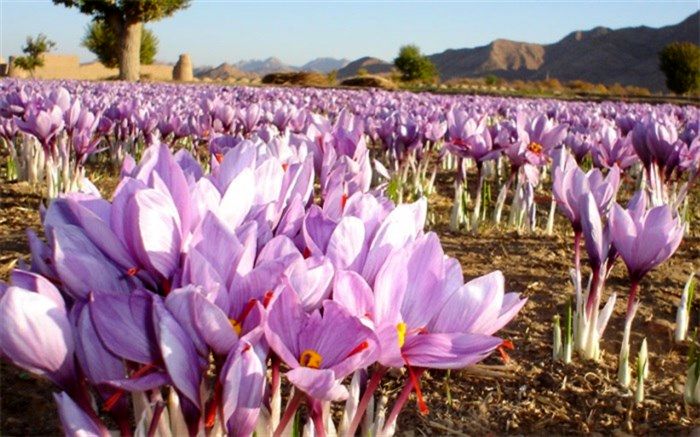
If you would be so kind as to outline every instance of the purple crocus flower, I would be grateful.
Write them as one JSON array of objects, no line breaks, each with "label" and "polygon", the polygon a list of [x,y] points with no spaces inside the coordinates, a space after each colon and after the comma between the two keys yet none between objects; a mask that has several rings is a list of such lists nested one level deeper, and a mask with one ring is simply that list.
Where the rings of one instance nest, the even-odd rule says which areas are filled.
[{"label": "purple crocus flower", "polygon": [[568,126],[567,124],[556,124],[544,114],[530,118],[527,113],[521,111],[516,118],[517,138],[524,153],[525,158],[528,163],[538,166],[544,164],[546,160],[545,156],[551,153],[555,147],[559,145],[566,137]]},{"label": "purple crocus flower", "polygon": [[290,382],[313,398],[320,400],[341,400],[347,398],[347,390],[340,383],[342,379],[356,370],[372,363],[379,352],[378,343],[375,334],[338,303],[331,301],[326,301],[323,306],[323,315],[318,310],[308,314],[304,311],[295,292],[288,287],[283,286],[269,306],[267,319],[264,326],[265,336],[271,348],[291,369],[286,375]]},{"label": "purple crocus flower", "polygon": [[574,155],[576,159],[577,163],[581,163],[587,154],[593,149],[593,145],[589,138],[589,136],[583,133],[579,132],[570,132],[564,140],[564,145],[569,148]]},{"label": "purple crocus flower", "polygon": [[[471,118],[467,119],[464,126],[459,130],[451,128],[451,132],[450,141],[446,143],[447,150],[461,157],[468,158],[473,158],[479,167],[483,160],[490,159],[494,157],[492,153],[492,141],[491,134],[487,126],[487,117],[483,116],[478,122]],[[452,135],[460,135],[458,138]]]},{"label": "purple crocus flower", "polygon": [[17,124],[20,129],[36,137],[42,145],[46,153],[53,156],[56,151],[53,150],[57,136],[64,127],[63,112],[58,106],[54,106],[45,110],[30,110],[26,115],[26,119],[17,119]]},{"label": "purple crocus flower", "polygon": [[[497,273],[464,284],[459,263],[453,259],[446,259],[435,234],[429,233],[390,255],[377,274],[373,288],[359,275],[352,272],[339,273],[334,284],[334,300],[341,302],[354,314],[376,330],[381,347],[381,354],[377,361],[382,365],[374,372],[356,413],[361,416],[387,367],[408,367],[409,377],[402,396],[391,416],[395,418],[410,390],[415,389],[420,409],[424,414],[428,411],[421,394],[419,382],[420,375],[425,368],[457,369],[482,360],[504,342],[500,339],[491,335],[511,320],[525,302],[514,293],[504,295],[502,274]],[[350,428],[351,433],[359,424],[357,415]]]},{"label": "purple crocus flower", "polygon": [[601,213],[606,214],[616,195],[620,182],[620,172],[618,167],[614,166],[605,178],[599,169],[593,169],[586,173],[579,168],[570,154],[564,151],[565,155],[560,164],[554,170],[552,191],[558,206],[571,222],[575,232],[579,234],[581,230],[579,201],[582,195],[588,192],[592,192]]},{"label": "purple crocus flower", "polygon": [[443,139],[447,131],[447,124],[445,121],[435,120],[431,120],[426,123],[424,129],[424,135],[425,139],[437,143]]},{"label": "purple crocus flower", "polygon": [[375,298],[373,316],[383,352],[378,361],[386,367],[402,367],[406,365],[424,368],[461,368],[481,360],[503,342],[499,339],[479,334],[468,334],[466,330],[448,331],[429,330],[436,327],[430,323],[451,295],[461,284],[461,270],[458,263],[446,262],[442,249],[435,234],[429,233],[392,255],[377,274],[374,287]]},{"label": "purple crocus flower", "polygon": [[670,207],[666,205],[659,206],[646,211],[640,210],[636,212],[624,209],[617,204],[614,204],[609,218],[613,243],[617,251],[627,266],[629,275],[633,283],[638,283],[648,272],[662,263],[672,255],[680,244],[683,234],[683,226],[679,219],[673,217],[673,213]]},{"label": "purple crocus flower", "polygon": [[75,344],[73,334],[73,330],[61,298],[47,285],[36,292],[13,286],[8,287],[0,299],[0,352],[18,366],[38,375],[44,375],[61,387],[68,390],[74,388],[77,383],[74,361]]},{"label": "purple crocus flower", "polygon": [[631,134],[624,136],[619,136],[616,130],[609,126],[605,126],[599,133],[597,147],[592,149],[593,160],[598,167],[612,168],[613,166],[617,166],[623,170],[634,164],[638,159],[633,148],[632,143]]},{"label": "purple crocus flower", "polygon": [[678,217],[674,218],[671,208],[667,205],[659,206],[646,211],[646,201],[643,193],[639,193],[631,201],[627,211],[617,204],[613,205],[609,220],[609,225],[611,229],[612,242],[619,255],[626,264],[631,283],[628,298],[624,332],[620,355],[618,374],[619,381],[625,386],[629,384],[629,345],[632,323],[640,302],[637,296],[640,281],[648,272],[669,258],[676,250],[680,244],[683,234],[684,227]]}]

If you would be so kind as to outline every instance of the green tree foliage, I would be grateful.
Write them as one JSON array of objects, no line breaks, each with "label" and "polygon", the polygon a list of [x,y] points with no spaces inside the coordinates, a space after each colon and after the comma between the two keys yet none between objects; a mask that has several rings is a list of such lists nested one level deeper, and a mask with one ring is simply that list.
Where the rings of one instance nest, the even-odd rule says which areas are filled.
[{"label": "green tree foliage", "polygon": [[665,74],[667,88],[674,93],[681,94],[700,90],[700,46],[690,42],[673,42],[665,47],[659,54],[660,66],[661,71]]},{"label": "green tree foliage", "polygon": [[327,79],[329,84],[332,85],[336,84],[337,80],[338,70],[336,69],[334,69],[327,73]]},{"label": "green tree foliage", "polygon": [[138,80],[139,72],[143,23],[154,21],[171,16],[177,11],[188,7],[191,0],[53,0],[54,4],[63,5],[67,7],[77,8],[82,13],[93,16],[97,20],[101,20],[108,24],[118,37],[118,61],[120,73],[119,78],[125,80]]},{"label": "green tree foliage", "polygon": [[44,65],[44,61],[42,55],[48,52],[55,47],[55,42],[50,40],[43,34],[39,34],[35,39],[30,36],[27,37],[26,44],[22,47],[22,51],[26,55],[15,58],[14,63],[17,67],[28,71],[33,78],[35,69]]},{"label": "green tree foliage", "polygon": [[[86,32],[81,42],[83,46],[95,54],[100,62],[104,65],[110,68],[116,68],[119,64],[119,47],[118,43],[117,32],[113,29],[103,20],[95,20],[87,27]],[[140,64],[145,65],[149,65],[153,63],[158,49],[158,38],[148,29],[144,28],[141,36],[140,57]]]},{"label": "green tree foliage", "polygon": [[503,84],[503,79],[499,78],[499,77],[492,74],[488,74],[490,75],[485,76],[484,80],[486,85],[489,86],[499,86]]},{"label": "green tree foliage", "polygon": [[437,78],[438,74],[437,69],[433,63],[426,57],[422,55],[419,48],[415,45],[401,46],[398,57],[394,59],[394,64],[398,70],[402,73],[402,80],[407,81],[431,81]]}]

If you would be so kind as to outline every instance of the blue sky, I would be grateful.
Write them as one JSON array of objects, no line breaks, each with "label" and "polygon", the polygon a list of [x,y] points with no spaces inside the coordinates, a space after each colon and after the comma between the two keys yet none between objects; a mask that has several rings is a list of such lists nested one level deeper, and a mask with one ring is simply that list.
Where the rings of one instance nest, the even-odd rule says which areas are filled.
[{"label": "blue sky", "polygon": [[[700,0],[632,1],[329,1],[269,1],[193,0],[191,6],[169,18],[148,25],[161,41],[157,60],[174,62],[180,53],[190,53],[195,65],[216,65],[222,62],[274,56],[291,65],[300,65],[316,57],[325,56],[354,59],[366,55],[392,60],[401,45],[408,43],[418,44],[424,53],[432,54],[450,48],[472,47],[486,44],[497,37],[539,43],[553,43],[573,30],[585,30],[599,25],[615,28],[643,25],[658,27],[677,23],[700,8]],[[19,53],[27,36],[42,32],[58,44],[54,52],[78,54],[83,61],[90,61],[95,57],[79,44],[90,19],[76,10],[54,5],[50,0],[0,0],[0,55],[4,57]]]}]

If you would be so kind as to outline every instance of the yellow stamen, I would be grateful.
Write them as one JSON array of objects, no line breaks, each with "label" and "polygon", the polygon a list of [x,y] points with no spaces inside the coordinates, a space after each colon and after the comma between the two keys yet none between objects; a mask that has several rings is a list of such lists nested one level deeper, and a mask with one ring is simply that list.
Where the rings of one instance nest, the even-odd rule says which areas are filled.
[{"label": "yellow stamen", "polygon": [[398,341],[400,349],[404,345],[405,341],[406,333],[407,328],[405,323],[401,322],[396,325],[396,326]]},{"label": "yellow stamen", "polygon": [[531,142],[528,146],[528,150],[536,154],[541,154],[543,150],[543,146],[540,144],[536,142]]},{"label": "yellow stamen", "polygon": [[242,331],[242,325],[237,320],[233,319],[229,319],[229,321],[233,330],[235,331],[238,336],[240,336]]},{"label": "yellow stamen", "polygon": [[319,369],[321,365],[323,359],[321,355],[316,351],[312,349],[308,349],[303,351],[300,357],[299,361],[302,366],[310,368]]}]

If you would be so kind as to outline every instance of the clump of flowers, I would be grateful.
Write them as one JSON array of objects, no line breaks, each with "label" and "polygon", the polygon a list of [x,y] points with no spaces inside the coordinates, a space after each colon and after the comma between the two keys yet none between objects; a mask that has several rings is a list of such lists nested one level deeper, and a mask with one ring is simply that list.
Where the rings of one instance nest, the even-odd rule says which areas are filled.
[{"label": "clump of flowers", "polygon": [[[428,408],[420,393],[420,377],[428,368],[455,369],[479,362],[504,343],[493,335],[515,316],[526,300],[504,290],[503,276],[498,272],[464,283],[459,262],[444,255],[436,234],[424,232],[426,201],[396,206],[362,182],[364,167],[352,164],[367,159],[365,148],[321,167],[319,179],[325,182],[320,203],[314,202],[314,155],[283,140],[273,147],[253,136],[211,159],[209,174],[185,150],[175,154],[157,141],[145,151],[138,166],[127,158],[111,202],[94,194],[74,193],[55,198],[43,215],[46,243],[30,231],[31,263],[13,271],[10,283],[0,286],[0,350],[12,363],[52,380],[62,391],[55,397],[65,432],[104,435],[108,432],[99,415],[109,414],[124,435],[164,433],[187,434],[279,435],[289,428],[300,404],[307,404],[310,425],[318,436],[336,432],[339,426],[352,435],[359,427],[375,391],[388,368],[407,368],[405,388],[393,404],[380,429],[392,434],[397,417],[412,391],[417,393],[421,412]],[[345,416],[337,426],[328,414],[331,402],[346,402]],[[294,389],[285,409],[281,408],[282,378]],[[136,429],[132,429],[130,409],[136,414]],[[375,423],[374,413],[364,422]]]}]

